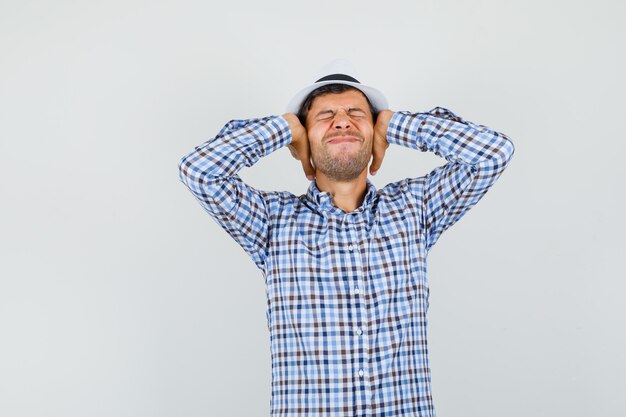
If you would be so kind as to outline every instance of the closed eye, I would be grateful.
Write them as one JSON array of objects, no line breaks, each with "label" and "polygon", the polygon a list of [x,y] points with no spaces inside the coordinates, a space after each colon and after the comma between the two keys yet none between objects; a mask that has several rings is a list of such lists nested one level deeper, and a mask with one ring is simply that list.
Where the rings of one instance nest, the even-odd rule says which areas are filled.
[{"label": "closed eye", "polygon": [[354,117],[363,117],[365,116],[365,112],[363,110],[357,109],[351,109],[349,112],[350,115]]},{"label": "closed eye", "polygon": [[[317,120],[321,120],[320,121],[332,119],[335,115],[335,112],[334,112],[330,110],[326,110],[318,113],[317,118]],[[350,109],[349,109],[348,113],[350,117],[358,118],[365,117],[365,112],[361,109],[356,108],[352,108]]]},{"label": "closed eye", "polygon": [[318,113],[317,119],[320,120],[327,120],[332,118],[333,116],[334,118],[334,114],[333,112],[329,110],[330,111],[325,111]]}]

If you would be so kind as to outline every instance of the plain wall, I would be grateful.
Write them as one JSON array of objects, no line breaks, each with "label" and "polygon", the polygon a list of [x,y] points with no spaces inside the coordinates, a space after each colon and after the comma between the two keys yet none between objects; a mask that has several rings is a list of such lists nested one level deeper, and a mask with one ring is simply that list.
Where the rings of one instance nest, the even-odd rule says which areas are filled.
[{"label": "plain wall", "polygon": [[[216,134],[228,120],[282,114],[293,93],[312,81],[320,66],[340,56],[352,60],[362,82],[383,90],[393,110],[426,111],[438,105],[510,136],[516,148],[512,163],[485,197],[466,216],[442,235],[427,260],[430,284],[429,339],[434,401],[439,417],[556,417],[621,416],[626,408],[624,225],[625,25],[626,6],[621,1],[355,1],[275,2],[137,1],[1,1],[0,10],[0,415],[8,417],[259,416],[269,415],[271,370],[263,277],[240,247],[206,214],[178,178],[179,158]],[[303,194],[310,183],[285,147],[240,173],[254,187]],[[446,161],[436,156],[392,145],[373,183],[378,187],[406,177],[423,175]]]}]

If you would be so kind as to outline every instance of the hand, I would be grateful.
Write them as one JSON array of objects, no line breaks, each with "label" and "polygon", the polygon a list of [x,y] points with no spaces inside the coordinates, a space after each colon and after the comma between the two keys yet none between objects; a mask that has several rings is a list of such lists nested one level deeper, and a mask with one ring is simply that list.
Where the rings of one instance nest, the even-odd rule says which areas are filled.
[{"label": "hand", "polygon": [[373,158],[370,167],[370,174],[375,175],[382,163],[386,150],[390,146],[386,138],[389,122],[394,114],[394,111],[387,109],[379,112],[377,118],[374,128],[374,133],[372,151]]},{"label": "hand", "polygon": [[315,179],[315,170],[311,158],[309,142],[306,130],[302,125],[296,115],[292,113],[286,113],[282,115],[287,121],[291,130],[292,140],[288,147],[293,157],[298,160],[301,161],[303,169],[307,178],[311,180]]}]

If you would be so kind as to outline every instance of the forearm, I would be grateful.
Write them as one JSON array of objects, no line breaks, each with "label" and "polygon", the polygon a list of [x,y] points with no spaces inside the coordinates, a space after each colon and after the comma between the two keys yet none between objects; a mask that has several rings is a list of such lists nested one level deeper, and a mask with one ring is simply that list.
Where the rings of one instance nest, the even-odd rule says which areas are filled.
[{"label": "forearm", "polygon": [[263,157],[289,144],[291,140],[291,132],[287,122],[282,116],[268,116],[268,117],[243,120],[233,120],[224,126],[217,136],[195,147],[193,151],[182,158],[179,164],[179,179],[194,191],[198,191],[202,184],[237,174],[245,166],[250,167]]},{"label": "forearm", "polygon": [[425,232],[425,249],[429,251],[442,233],[457,221],[480,200],[500,176],[511,160],[514,150],[513,144],[508,137],[483,126],[465,120],[446,109],[437,107],[428,112],[422,113],[396,112],[390,121],[387,134],[389,142],[426,152],[430,151],[446,159],[448,163],[432,170],[426,175],[411,180],[409,190],[419,203],[423,228]]},{"label": "forearm", "polygon": [[232,120],[213,138],[196,147],[193,151],[181,159],[179,166],[179,178],[189,189],[201,205],[220,225],[224,230],[242,246],[259,268],[265,268],[271,199],[267,198],[267,193],[259,191],[248,185],[236,174],[245,166],[251,166],[261,158],[288,144],[291,139],[291,134],[287,121],[280,116],[269,116],[264,118],[244,120]]},{"label": "forearm", "polygon": [[485,166],[497,167],[500,171],[508,164],[514,152],[514,145],[507,136],[482,126],[463,119],[446,109],[437,107],[428,112],[422,113],[411,113],[406,111],[396,112],[390,120],[387,135],[388,142],[422,151],[431,151],[450,162],[474,166],[478,168]]}]

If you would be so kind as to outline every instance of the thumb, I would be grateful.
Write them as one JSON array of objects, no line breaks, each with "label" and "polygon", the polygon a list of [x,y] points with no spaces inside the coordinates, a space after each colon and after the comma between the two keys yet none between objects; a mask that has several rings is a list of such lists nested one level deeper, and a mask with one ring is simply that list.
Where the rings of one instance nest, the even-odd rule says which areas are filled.
[{"label": "thumb", "polygon": [[302,164],[303,169],[306,176],[309,180],[313,180],[315,177],[315,170],[312,163],[311,158],[310,151],[308,147],[304,149],[303,154],[300,159]]},{"label": "thumb", "polygon": [[373,157],[372,162],[370,166],[370,174],[375,175],[380,168],[386,151],[386,147],[382,145],[379,142],[374,145],[373,150]]}]

